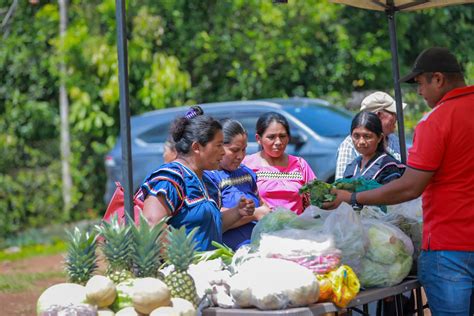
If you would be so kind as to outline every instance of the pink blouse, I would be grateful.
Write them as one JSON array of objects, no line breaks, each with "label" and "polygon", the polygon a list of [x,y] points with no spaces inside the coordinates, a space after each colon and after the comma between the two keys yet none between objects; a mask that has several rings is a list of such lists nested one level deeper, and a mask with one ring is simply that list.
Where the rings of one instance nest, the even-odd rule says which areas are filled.
[{"label": "pink blouse", "polygon": [[290,155],[288,155],[288,166],[263,166],[262,159],[258,153],[244,157],[243,164],[253,170],[257,176],[257,185],[260,197],[271,207],[281,206],[291,210],[299,215],[304,211],[303,207],[302,196],[298,193],[302,185],[316,178],[314,173],[308,163],[302,158]]}]

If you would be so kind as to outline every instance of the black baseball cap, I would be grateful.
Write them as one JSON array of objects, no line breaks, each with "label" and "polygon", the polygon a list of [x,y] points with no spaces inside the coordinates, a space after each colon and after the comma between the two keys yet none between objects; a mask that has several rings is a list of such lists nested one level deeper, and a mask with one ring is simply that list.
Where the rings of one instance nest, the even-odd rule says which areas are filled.
[{"label": "black baseball cap", "polygon": [[411,72],[399,80],[400,82],[415,83],[414,78],[420,74],[430,72],[442,72],[453,73],[462,72],[461,66],[459,64],[456,58],[447,48],[437,47],[432,47],[425,50],[419,54],[412,68]]}]

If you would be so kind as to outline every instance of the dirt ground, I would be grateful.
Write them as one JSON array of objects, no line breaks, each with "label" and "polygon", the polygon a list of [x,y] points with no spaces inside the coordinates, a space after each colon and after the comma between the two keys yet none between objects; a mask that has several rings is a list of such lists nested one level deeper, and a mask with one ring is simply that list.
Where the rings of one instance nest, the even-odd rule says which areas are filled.
[{"label": "dirt ground", "polygon": [[[58,277],[51,277],[34,282],[27,290],[19,292],[5,293],[0,292],[0,315],[3,316],[31,316],[36,315],[36,302],[41,293],[47,288],[54,284],[64,282],[66,278]],[[0,275],[8,275],[34,273],[50,273],[63,271],[64,254],[59,255],[43,256],[22,260],[9,262],[0,262]]]}]

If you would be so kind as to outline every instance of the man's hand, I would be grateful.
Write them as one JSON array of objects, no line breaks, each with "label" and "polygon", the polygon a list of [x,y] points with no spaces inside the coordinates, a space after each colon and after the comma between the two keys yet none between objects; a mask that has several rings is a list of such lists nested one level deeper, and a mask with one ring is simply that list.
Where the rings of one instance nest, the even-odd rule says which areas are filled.
[{"label": "man's hand", "polygon": [[336,195],[336,199],[334,201],[330,202],[324,202],[322,205],[322,209],[331,210],[336,208],[343,202],[349,203],[350,204],[351,195],[352,193],[348,191],[344,190],[331,189],[331,193]]},{"label": "man's hand", "polygon": [[255,204],[253,200],[252,199],[248,199],[244,197],[241,197],[238,204],[238,210],[240,215],[243,216],[250,216],[254,214],[255,210]]}]

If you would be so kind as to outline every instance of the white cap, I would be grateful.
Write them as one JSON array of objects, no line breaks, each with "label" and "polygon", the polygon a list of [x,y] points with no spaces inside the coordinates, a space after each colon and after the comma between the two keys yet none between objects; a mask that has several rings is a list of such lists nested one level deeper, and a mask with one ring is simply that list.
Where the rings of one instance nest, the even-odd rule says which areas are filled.
[{"label": "white cap", "polygon": [[[396,103],[394,99],[388,94],[384,92],[379,91],[369,95],[362,100],[360,110],[363,111],[376,112],[382,110],[384,110],[392,113],[396,113]],[[402,102],[402,108],[405,108],[407,104]]]}]

